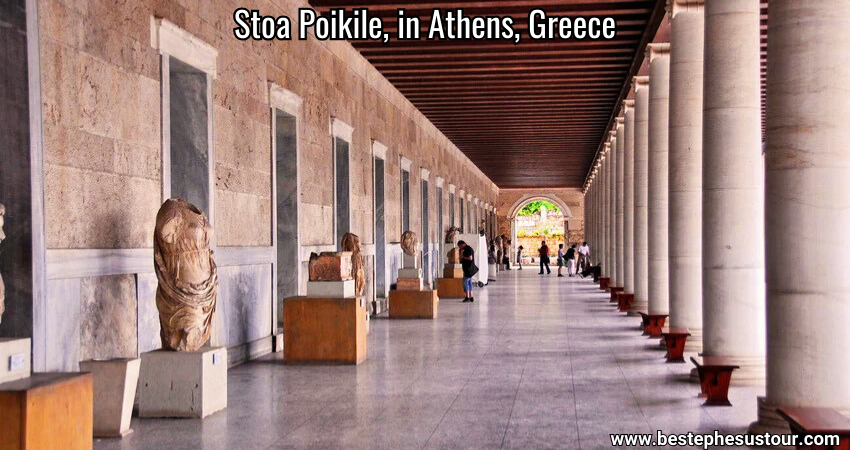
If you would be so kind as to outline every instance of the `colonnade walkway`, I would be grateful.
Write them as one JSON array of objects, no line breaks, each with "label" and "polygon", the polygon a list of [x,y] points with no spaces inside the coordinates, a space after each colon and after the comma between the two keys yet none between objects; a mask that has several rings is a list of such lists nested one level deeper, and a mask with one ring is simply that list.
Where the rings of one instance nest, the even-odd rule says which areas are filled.
[{"label": "colonnade walkway", "polygon": [[687,382],[691,364],[666,364],[657,339],[647,339],[638,329],[640,319],[620,314],[591,280],[538,275],[536,268],[501,273],[498,281],[476,292],[476,302],[467,305],[456,300],[441,300],[438,320],[396,321],[381,317],[372,319],[367,360],[358,366],[284,366],[278,353],[229,370],[228,408],[203,420],[163,420],[133,419],[134,433],[122,440],[98,440],[95,449],[243,449],[328,448],[385,449],[446,448],[596,449],[611,448],[609,433],[700,432],[744,433],[756,416],[756,397],[763,394],[763,387],[734,386],[729,390],[733,407],[701,407],[698,384]]}]

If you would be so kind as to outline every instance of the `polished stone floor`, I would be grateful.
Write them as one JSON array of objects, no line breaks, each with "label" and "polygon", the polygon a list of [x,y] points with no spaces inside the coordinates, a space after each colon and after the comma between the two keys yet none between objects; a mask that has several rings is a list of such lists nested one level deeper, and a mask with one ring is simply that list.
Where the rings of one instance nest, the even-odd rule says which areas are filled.
[{"label": "polished stone floor", "polygon": [[372,319],[367,360],[356,367],[285,366],[276,354],[229,370],[228,408],[204,420],[169,420],[133,419],[134,433],[122,440],[97,440],[95,449],[285,449],[289,448],[414,449],[448,448],[595,449],[611,448],[609,433],[704,432],[742,433],[756,417],[756,398],[764,388],[733,387],[729,396],[735,407],[702,407],[698,385],[687,382],[691,364],[665,364],[658,342],[639,335],[639,319],[619,314],[589,280],[540,275],[529,269],[500,273],[498,281],[477,292],[474,304],[463,304],[456,300],[441,300],[438,320],[390,321],[385,316]]}]

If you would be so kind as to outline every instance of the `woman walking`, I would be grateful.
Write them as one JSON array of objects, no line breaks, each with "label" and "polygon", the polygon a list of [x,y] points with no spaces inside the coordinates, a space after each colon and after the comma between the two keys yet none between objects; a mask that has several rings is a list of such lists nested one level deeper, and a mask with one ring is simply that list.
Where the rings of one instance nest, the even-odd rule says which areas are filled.
[{"label": "woman walking", "polygon": [[543,274],[544,266],[547,273],[547,275],[552,273],[549,267],[550,258],[549,257],[549,250],[547,245],[545,241],[542,241],[542,245],[538,251],[540,259],[540,270],[539,274]]},{"label": "woman walking", "polygon": [[522,270],[522,253],[524,249],[523,245],[519,245],[517,249],[516,263],[518,267],[518,270]]}]

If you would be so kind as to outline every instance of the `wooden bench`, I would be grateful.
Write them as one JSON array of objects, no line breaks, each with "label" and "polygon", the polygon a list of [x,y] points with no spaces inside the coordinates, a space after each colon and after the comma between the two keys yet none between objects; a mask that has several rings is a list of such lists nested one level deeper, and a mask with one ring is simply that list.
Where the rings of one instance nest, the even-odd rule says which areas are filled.
[{"label": "wooden bench", "polygon": [[622,287],[609,287],[610,293],[610,300],[613,304],[617,302],[617,297],[620,293],[624,292],[624,288]]},{"label": "wooden bench", "polygon": [[686,340],[691,334],[687,328],[671,327],[662,328],[661,333],[664,339],[667,351],[666,356],[666,363],[684,363],[684,351]]},{"label": "wooden bench", "polygon": [[618,305],[618,310],[621,312],[626,312],[630,311],[632,303],[634,302],[634,294],[629,294],[622,292],[617,295]]},{"label": "wooden bench", "polygon": [[644,330],[644,335],[648,335],[650,338],[659,337],[662,335],[661,331],[664,326],[668,314],[654,314],[639,312],[642,318]]},{"label": "wooden bench", "polygon": [[699,376],[701,388],[701,396],[707,397],[704,406],[732,406],[728,399],[728,391],[731,379],[732,371],[741,367],[732,362],[729,358],[708,356],[704,357],[690,357],[696,368]]},{"label": "wooden bench", "polygon": [[[777,413],[789,423],[792,432],[798,437],[796,449],[839,449],[846,450],[850,449],[850,419],[830,408],[810,407],[783,407],[777,409]],[[840,443],[836,446],[806,446],[802,444],[805,435],[839,435]]]}]

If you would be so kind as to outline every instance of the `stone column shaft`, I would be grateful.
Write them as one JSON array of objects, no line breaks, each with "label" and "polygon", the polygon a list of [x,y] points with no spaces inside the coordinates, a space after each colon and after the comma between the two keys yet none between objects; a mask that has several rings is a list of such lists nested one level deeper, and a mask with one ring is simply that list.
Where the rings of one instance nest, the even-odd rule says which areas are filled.
[{"label": "stone column shaft", "polygon": [[608,159],[609,163],[609,218],[610,222],[609,227],[609,234],[610,244],[608,248],[611,282],[611,286],[620,287],[620,281],[617,277],[618,273],[617,262],[617,215],[616,211],[617,207],[617,148],[615,131],[612,137],[610,151]]},{"label": "stone column shaft", "polygon": [[648,311],[654,314],[667,314],[669,310],[668,243],[668,162],[669,88],[670,44],[648,44],[647,54],[650,70],[649,97],[648,148],[648,259],[649,264],[648,279]]},{"label": "stone column shaft", "polygon": [[765,333],[764,210],[763,167],[761,147],[760,32],[760,0],[708,0],[705,5],[703,188],[703,290],[704,354],[708,356],[723,356],[733,358],[741,367],[733,378],[733,383],[764,381]]},{"label": "stone column shaft", "polygon": [[648,306],[648,257],[647,253],[648,237],[647,223],[648,191],[648,130],[649,108],[649,77],[635,77],[633,85],[635,96],[634,129],[634,237],[633,247],[634,251],[634,302],[631,309],[630,314],[635,316],[639,312],[647,312]]},{"label": "stone column shaft", "polygon": [[850,105],[846,100],[850,95],[850,35],[846,29],[850,19],[850,2],[843,0],[797,1],[775,0],[770,2],[767,93],[766,196],[767,344],[767,396],[759,410],[759,422],[751,429],[788,433],[787,425],[773,413],[773,408],[781,406],[829,407],[845,413],[850,412],[850,337],[846,325],[850,319],[850,244],[847,227],[850,220]]},{"label": "stone column shaft", "polygon": [[610,277],[610,266],[608,254],[610,238],[608,231],[610,223],[608,214],[609,196],[609,179],[610,153],[610,144],[606,143],[604,150],[602,164],[600,171],[601,178],[600,191],[600,195],[601,201],[600,205],[601,227],[600,232],[602,245],[600,255],[600,260],[602,264],[602,272],[605,277]]},{"label": "stone column shaft", "polygon": [[702,139],[704,17],[703,0],[672,0],[670,13],[671,27],[669,139],[669,321],[670,327],[687,327],[691,334],[686,343],[686,350],[690,352],[702,352]]},{"label": "stone column shaft", "polygon": [[623,148],[624,168],[624,213],[623,230],[624,286],[625,293],[634,294],[634,100],[625,100],[623,104],[624,116],[624,144]]},{"label": "stone column shaft", "polygon": [[623,241],[624,235],[624,145],[625,141],[624,122],[624,117],[617,117],[617,135],[616,168],[616,225],[616,255],[617,287],[624,287],[625,276],[624,275],[624,245]]}]

